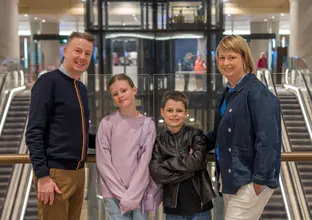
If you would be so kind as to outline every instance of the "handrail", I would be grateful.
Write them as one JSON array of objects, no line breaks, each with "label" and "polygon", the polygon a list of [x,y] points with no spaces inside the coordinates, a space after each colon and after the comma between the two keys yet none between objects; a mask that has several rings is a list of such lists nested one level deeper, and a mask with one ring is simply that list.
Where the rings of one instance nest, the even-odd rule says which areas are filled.
[{"label": "handrail", "polygon": [[20,86],[22,87],[18,87],[11,90],[9,95],[8,102],[7,100],[3,115],[2,116],[0,124],[0,136],[1,136],[3,128],[6,118],[7,115],[9,110],[10,104],[13,98],[14,94],[18,92],[26,89],[26,86]]},{"label": "handrail", "polygon": [[[281,161],[286,162],[294,162],[303,161],[307,162],[308,161],[312,161],[312,151],[301,151],[299,152],[282,152],[281,155]],[[0,157],[0,164],[27,164],[31,162],[30,159],[29,154],[1,154]],[[94,163],[96,162],[95,155],[96,154],[88,154],[87,156],[86,163]],[[207,160],[210,161],[215,161],[214,156],[214,154],[210,153],[207,156]]]},{"label": "handrail", "polygon": [[[306,201],[305,195],[303,191],[303,186],[300,180],[299,183],[297,179],[301,179],[296,175],[295,176],[293,176],[294,186],[298,192],[297,191],[298,198],[300,198],[299,202],[300,208],[301,211],[302,209],[303,218],[308,220],[309,218],[310,220],[310,215],[308,205]],[[307,125],[310,138],[312,138],[311,127],[311,123],[308,122],[309,120],[307,116],[307,110],[304,102],[303,101],[303,97],[301,92],[300,89],[299,89],[294,86],[285,84],[284,87],[287,89],[289,89],[295,92],[299,102],[304,118],[306,125]],[[292,169],[292,174],[294,175],[294,172],[298,172],[298,170],[295,164],[291,163],[289,164],[291,171]],[[309,132],[309,128],[310,126],[310,130]]]},{"label": "handrail", "polygon": [[3,80],[0,86],[0,95],[4,87],[5,83],[8,73],[5,73],[5,77],[4,75]]},{"label": "handrail", "polygon": [[[16,214],[17,216],[22,209],[24,209],[20,207],[21,203],[24,199],[24,194],[28,195],[26,194],[30,192],[24,192],[26,183],[33,180],[32,179],[30,175],[29,175],[31,168],[27,163],[27,165],[19,166],[14,166],[14,168],[11,180],[5,202],[6,205],[8,202],[7,209],[7,210],[3,209],[3,213],[7,213],[5,218],[3,219],[17,219]],[[23,131],[22,140],[21,138],[19,149],[19,154],[23,154],[27,153],[27,148],[25,140],[25,134],[28,120],[26,120]],[[15,200],[9,199],[7,198],[15,198]],[[28,173],[28,175],[24,175]]]},{"label": "handrail", "polygon": [[287,89],[294,91],[297,97],[303,114],[304,120],[306,124],[311,141],[312,141],[312,126],[311,128],[312,123],[310,117],[308,115],[307,108],[305,104],[303,96],[301,90],[294,86],[285,84],[284,87]]},{"label": "handrail", "polygon": [[[300,179],[295,164],[292,162],[288,164],[281,164],[281,176],[284,176],[278,181],[280,182],[281,192],[283,196],[283,200],[287,214],[289,220],[292,219],[301,219],[301,215],[298,211],[298,205],[296,198],[300,198],[302,202],[301,198],[304,198],[304,194],[301,187],[300,183]],[[265,84],[268,88],[272,87],[274,88],[269,90],[274,94],[277,98],[278,96],[276,88],[274,81],[270,72],[268,69],[261,69],[257,70],[257,74],[261,73],[259,78],[263,80]],[[283,112],[281,110],[282,144],[282,152],[290,152],[292,151],[290,143],[289,135],[286,128],[284,116]],[[304,213],[306,213],[306,205],[299,201],[300,206],[305,210]],[[286,195],[284,189],[286,185],[287,189],[287,192],[291,192]],[[291,172],[292,173],[292,177],[288,174]],[[293,188],[296,188],[297,193],[293,192],[296,190]],[[290,206],[292,207],[290,211]]]},{"label": "handrail", "polygon": [[308,75],[303,72],[306,71],[308,72],[311,77],[312,75],[308,70],[305,70],[301,69],[300,72],[305,86],[307,90],[308,95],[311,101],[312,101],[312,95],[307,82],[305,76],[306,75]]}]

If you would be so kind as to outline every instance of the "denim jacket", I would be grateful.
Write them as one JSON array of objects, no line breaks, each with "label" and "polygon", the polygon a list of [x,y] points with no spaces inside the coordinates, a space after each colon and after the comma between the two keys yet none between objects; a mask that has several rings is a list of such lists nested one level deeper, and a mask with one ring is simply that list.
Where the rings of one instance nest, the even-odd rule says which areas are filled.
[{"label": "denim jacket", "polygon": [[[258,80],[254,74],[247,74],[236,88],[236,92],[230,94],[225,91],[222,95],[217,105],[215,113],[215,121],[214,130],[208,134],[210,145],[219,145],[220,159],[217,163],[217,177],[221,172],[222,180],[222,193],[230,194],[234,194],[238,191],[240,187],[251,182],[258,184],[265,185],[271,188],[275,188],[278,186],[281,158],[281,127],[280,104],[278,98],[273,95],[263,83]],[[220,108],[224,99],[227,101],[226,110],[222,118]]]}]

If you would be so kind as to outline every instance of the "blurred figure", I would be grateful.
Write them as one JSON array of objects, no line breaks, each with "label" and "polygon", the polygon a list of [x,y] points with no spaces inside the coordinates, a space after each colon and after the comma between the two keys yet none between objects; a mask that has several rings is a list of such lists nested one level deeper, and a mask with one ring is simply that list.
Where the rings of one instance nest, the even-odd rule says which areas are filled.
[{"label": "blurred figure", "polygon": [[268,68],[268,64],[266,56],[264,52],[263,51],[260,55],[260,59],[259,57],[257,64],[257,69],[266,68]]},{"label": "blurred figure", "polygon": [[195,60],[194,72],[195,70],[196,85],[196,89],[199,90],[204,90],[205,86],[205,78],[206,68],[207,68],[205,63],[203,59],[202,60],[202,55],[200,55],[197,58],[196,62]]},{"label": "blurred figure", "polygon": [[182,61],[182,69],[184,76],[184,91],[187,91],[188,89],[189,80],[190,76],[190,72],[193,70],[193,66],[192,62],[193,54],[188,52],[185,56]]}]

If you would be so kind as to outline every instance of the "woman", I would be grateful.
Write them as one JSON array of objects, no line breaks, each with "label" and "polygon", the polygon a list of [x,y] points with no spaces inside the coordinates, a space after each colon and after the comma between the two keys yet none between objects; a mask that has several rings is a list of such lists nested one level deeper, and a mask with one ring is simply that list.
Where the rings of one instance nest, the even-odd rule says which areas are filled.
[{"label": "woman", "polygon": [[99,193],[103,198],[108,218],[110,220],[116,219],[121,220],[144,220],[145,218],[140,207],[144,194],[146,191],[150,178],[148,167],[151,157],[156,134],[154,121],[138,112],[136,108],[135,97],[137,90],[133,82],[130,77],[124,74],[118,74],[113,76],[108,85],[109,90],[112,97],[119,110],[103,118],[99,126],[96,138],[96,163],[99,173]]},{"label": "woman", "polygon": [[280,104],[278,99],[253,74],[255,70],[250,50],[247,44],[241,36],[226,36],[217,47],[216,56],[218,68],[223,76],[227,78],[228,82],[226,88],[219,101],[216,109],[214,130],[208,136],[211,144],[216,146],[216,155],[217,175],[220,186],[220,192],[223,194],[225,207],[225,220],[232,220],[238,219],[251,220],[255,220],[260,218],[264,208],[278,184],[280,168],[281,148],[281,135]]},{"label": "woman", "polygon": [[266,56],[264,52],[262,52],[259,59],[258,60],[257,65],[257,69],[266,68],[268,68],[268,64]]}]

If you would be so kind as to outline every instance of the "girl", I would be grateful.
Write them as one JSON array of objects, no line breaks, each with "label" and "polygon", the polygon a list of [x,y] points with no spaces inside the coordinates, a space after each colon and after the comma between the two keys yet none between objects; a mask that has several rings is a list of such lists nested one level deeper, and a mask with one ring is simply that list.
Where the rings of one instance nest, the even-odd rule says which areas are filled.
[{"label": "girl", "polygon": [[[150,179],[148,165],[150,161],[156,134],[154,122],[149,118],[141,114],[136,110],[135,97],[137,90],[131,78],[124,74],[119,74],[112,77],[108,85],[109,90],[112,97],[119,110],[103,118],[101,122],[97,133],[96,150],[96,163],[99,173],[99,193],[103,198],[106,211],[107,211],[109,220],[113,219],[124,220],[138,220],[145,219],[140,209],[140,204]],[[145,144],[140,147],[140,142]]]}]

